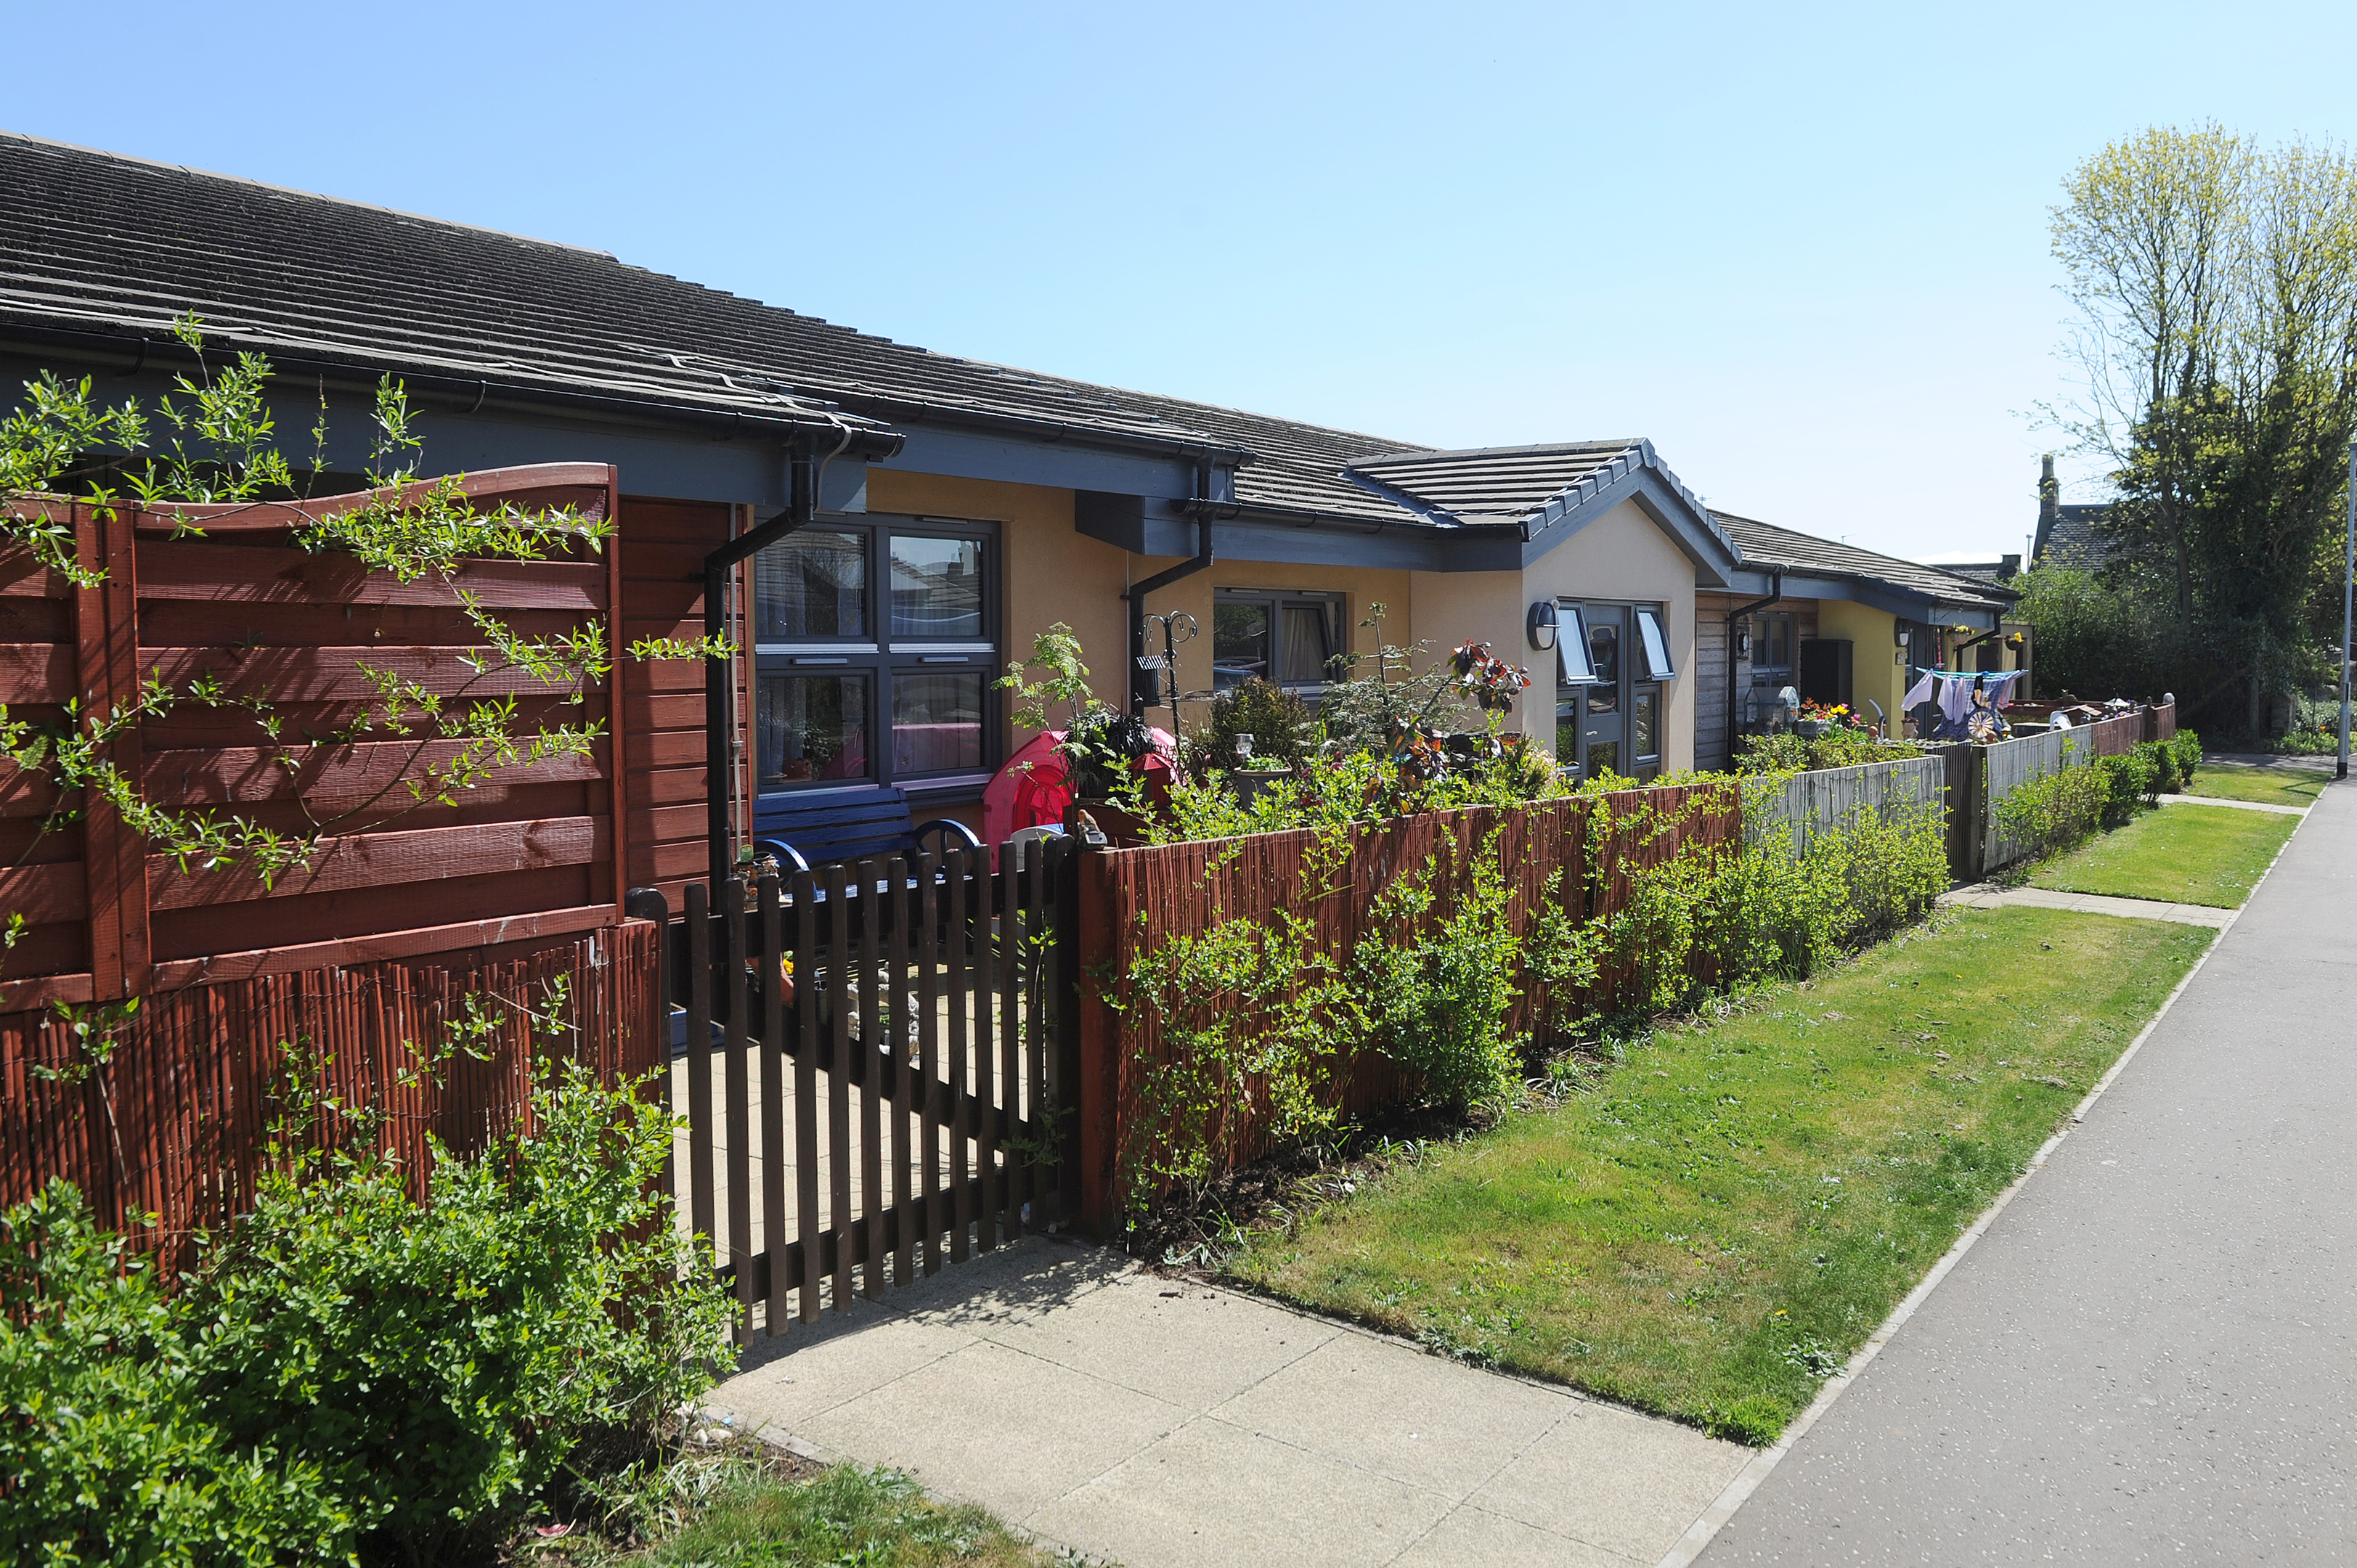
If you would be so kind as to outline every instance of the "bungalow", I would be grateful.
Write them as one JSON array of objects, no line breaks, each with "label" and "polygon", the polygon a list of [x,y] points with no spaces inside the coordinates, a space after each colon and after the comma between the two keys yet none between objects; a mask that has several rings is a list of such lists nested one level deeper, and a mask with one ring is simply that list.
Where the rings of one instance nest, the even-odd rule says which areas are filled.
[{"label": "bungalow", "polygon": [[1020,741],[991,678],[1055,621],[1076,629],[1106,691],[1146,703],[1164,694],[1147,618],[1184,612],[1204,631],[1178,650],[1178,690],[1200,695],[1254,674],[1314,691],[1335,657],[1385,642],[1482,642],[1540,676],[1522,722],[1564,765],[1641,776],[1717,762],[1781,678],[1894,708],[1908,661],[1996,626],[2003,597],[1962,579],[1707,510],[1641,438],[1452,451],[1082,382],[927,351],[628,265],[608,254],[22,136],[0,134],[0,385],[47,368],[95,377],[105,398],[154,397],[191,363],[170,327],[193,309],[216,344],[268,354],[286,391],[279,427],[307,432],[322,398],[338,413],[327,454],[329,485],[358,486],[368,397],[382,373],[407,383],[433,470],[586,459],[617,466],[624,628],[630,636],[721,631],[744,651],[725,667],[629,666],[622,693],[630,880],[667,889],[736,854],[763,801],[811,791],[900,788],[928,814],[975,815],[982,785]]}]

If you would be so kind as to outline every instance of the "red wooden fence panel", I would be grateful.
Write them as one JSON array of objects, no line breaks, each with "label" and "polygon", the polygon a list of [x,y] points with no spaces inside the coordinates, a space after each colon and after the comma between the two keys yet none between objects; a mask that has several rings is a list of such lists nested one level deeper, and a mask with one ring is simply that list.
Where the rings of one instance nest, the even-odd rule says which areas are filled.
[{"label": "red wooden fence panel", "polygon": [[[89,717],[128,705],[151,679],[181,691],[200,676],[273,704],[284,726],[274,739],[249,712],[183,702],[117,739],[112,758],[152,802],[177,809],[210,807],[289,834],[320,835],[309,863],[266,888],[248,866],[180,865],[136,838],[102,802],[59,801],[38,775],[17,771],[0,782],[0,908],[26,917],[20,939],[0,957],[0,1010],[112,999],[233,978],[423,955],[524,939],[556,940],[620,919],[630,819],[617,808],[617,782],[630,766],[628,720],[611,676],[587,693],[554,693],[518,671],[487,671],[468,662],[484,639],[460,607],[464,593],[526,637],[599,624],[612,650],[624,646],[619,553],[581,547],[548,562],[466,562],[453,576],[402,582],[346,554],[300,549],[295,529],[386,496],[383,491],[304,503],[106,509],[52,501],[48,514],[72,526],[81,563],[106,573],[95,586],[77,587],[37,565],[21,547],[0,551],[0,695],[15,718],[60,725],[70,700]],[[363,666],[405,672],[459,709],[479,698],[515,696],[522,725],[603,723],[594,754],[500,771],[449,805],[411,800],[403,780],[455,753],[455,745],[382,731],[352,745],[324,740],[353,724],[373,693]],[[463,476],[458,487],[480,510],[569,506],[587,520],[615,516],[614,470],[605,465],[553,464]],[[440,481],[421,481],[395,494],[415,497]]]}]

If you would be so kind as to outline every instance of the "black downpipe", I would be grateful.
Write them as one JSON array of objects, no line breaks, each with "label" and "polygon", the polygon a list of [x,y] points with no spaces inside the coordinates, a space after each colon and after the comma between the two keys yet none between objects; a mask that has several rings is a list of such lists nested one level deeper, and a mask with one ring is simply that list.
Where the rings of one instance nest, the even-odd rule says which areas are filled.
[{"label": "black downpipe", "polygon": [[1727,739],[1729,768],[1734,765],[1738,726],[1737,680],[1738,658],[1734,628],[1737,621],[1754,612],[1774,605],[1781,600],[1781,573],[1771,574],[1770,591],[1767,596],[1732,609],[1726,614],[1727,685]]},{"label": "black downpipe", "polygon": [[[730,702],[729,660],[705,659],[708,873],[715,894],[736,868],[730,843],[729,811],[731,770],[730,742],[735,717]],[[791,459],[789,505],[784,513],[706,556],[703,565],[705,638],[719,639],[726,633],[723,603],[727,574],[738,564],[810,523],[815,513],[815,463],[806,455]]]},{"label": "black downpipe", "polygon": [[1198,464],[1195,494],[1184,509],[1195,517],[1198,530],[1198,553],[1192,559],[1130,585],[1123,594],[1129,609],[1129,673],[1130,712],[1140,720],[1158,698],[1159,678],[1153,672],[1141,669],[1138,662],[1146,654],[1145,601],[1149,594],[1205,570],[1214,564],[1212,516],[1219,504],[1211,499],[1208,465]]}]

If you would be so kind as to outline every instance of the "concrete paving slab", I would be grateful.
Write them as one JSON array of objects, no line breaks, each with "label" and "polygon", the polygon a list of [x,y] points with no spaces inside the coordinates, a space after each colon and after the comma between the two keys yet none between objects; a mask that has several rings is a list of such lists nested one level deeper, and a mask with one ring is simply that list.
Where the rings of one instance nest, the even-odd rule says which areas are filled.
[{"label": "concrete paving slab", "polygon": [[1651,1562],[1623,1555],[1469,1505],[1452,1511],[1394,1562],[1394,1568],[1491,1568],[1499,1564],[1530,1565],[1534,1568],[1638,1568]]},{"label": "concrete paving slab", "polygon": [[1035,1534],[1135,1568],[1225,1568],[1243,1563],[1279,1563],[1314,1568],[1347,1568],[1390,1563],[1450,1510],[1452,1498],[1304,1451],[1209,1416],[1200,1418],[1019,1522]]},{"label": "concrete paving slab", "polygon": [[1004,1518],[1019,1520],[1177,1429],[1189,1418],[1176,1406],[985,1340],[974,1342],[861,1396],[795,1424],[791,1432],[827,1456],[903,1469],[932,1491],[982,1500]]},{"label": "concrete paving slab", "polygon": [[1570,1412],[1469,1498],[1472,1505],[1557,1534],[1647,1563],[1654,1563],[1752,1457],[1753,1450],[1599,1402],[1587,1402]]},{"label": "concrete paving slab", "polygon": [[2250,801],[2194,795],[2163,795],[2157,798],[2160,805],[2194,805],[2217,807],[2296,816],[2304,815],[2309,808],[2292,806],[2277,803]]},{"label": "concrete paving slab", "polygon": [[1576,1407],[1563,1391],[1480,1373],[1394,1342],[1359,1334],[1343,1334],[1273,1374],[1213,1412],[1225,1420],[1311,1452],[1398,1479],[1437,1488],[1457,1498],[1470,1495]]},{"label": "concrete paving slab", "polygon": [[2036,887],[2001,887],[1980,883],[1942,894],[1938,901],[1942,906],[1980,908],[2022,906],[2206,926],[2220,929],[2233,922],[2235,910],[2194,905],[2086,894]]},{"label": "concrete paving slab", "polygon": [[996,1324],[985,1331],[994,1342],[1064,1365],[1201,1414],[1267,1384],[1265,1380],[1344,1335],[1341,1326],[1308,1316],[1273,1311],[1240,1294],[1131,1272],[1063,1307]]},{"label": "concrete paving slab", "polygon": [[1749,1456],[1749,1451],[1555,1387],[1467,1368],[1401,1342],[1245,1294],[1153,1274],[1104,1248],[1038,1238],[920,1281],[811,1333],[797,1324],[782,1342],[755,1341],[742,1369],[710,1399],[748,1426],[822,1456],[899,1466],[942,1496],[981,1504],[1047,1541],[1140,1568],[1189,1568],[1195,1563],[1595,1563],[1655,1560]]}]

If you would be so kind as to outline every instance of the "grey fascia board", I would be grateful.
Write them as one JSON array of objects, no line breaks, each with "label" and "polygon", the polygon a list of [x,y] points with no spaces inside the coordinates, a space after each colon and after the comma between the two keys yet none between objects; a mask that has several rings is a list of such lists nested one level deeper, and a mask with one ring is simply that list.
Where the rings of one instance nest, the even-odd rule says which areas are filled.
[{"label": "grey fascia board", "polygon": [[1075,444],[1044,442],[916,423],[902,428],[906,440],[898,456],[874,466],[888,471],[923,472],[952,477],[1154,498],[1183,499],[1194,493],[1194,464],[1175,456],[1157,456]]},{"label": "grey fascia board", "polygon": [[[1841,599],[1908,619],[1935,624],[1969,624],[1984,629],[1995,626],[1998,607],[1947,600],[1913,593],[1880,581],[1807,575],[1787,572],[1781,574],[1782,596],[1787,599]],[[1751,562],[1732,574],[1727,587],[1737,596],[1758,597],[1768,594],[1779,574],[1771,567]]]},{"label": "grey fascia board", "polygon": [[1739,560],[1733,546],[1693,495],[1661,466],[1649,442],[1641,443],[1550,501],[1530,520],[1536,524],[1521,553],[1520,564],[1529,566],[1624,501],[1632,501],[1670,535],[1696,567],[1698,586],[1716,587],[1727,585]]}]

